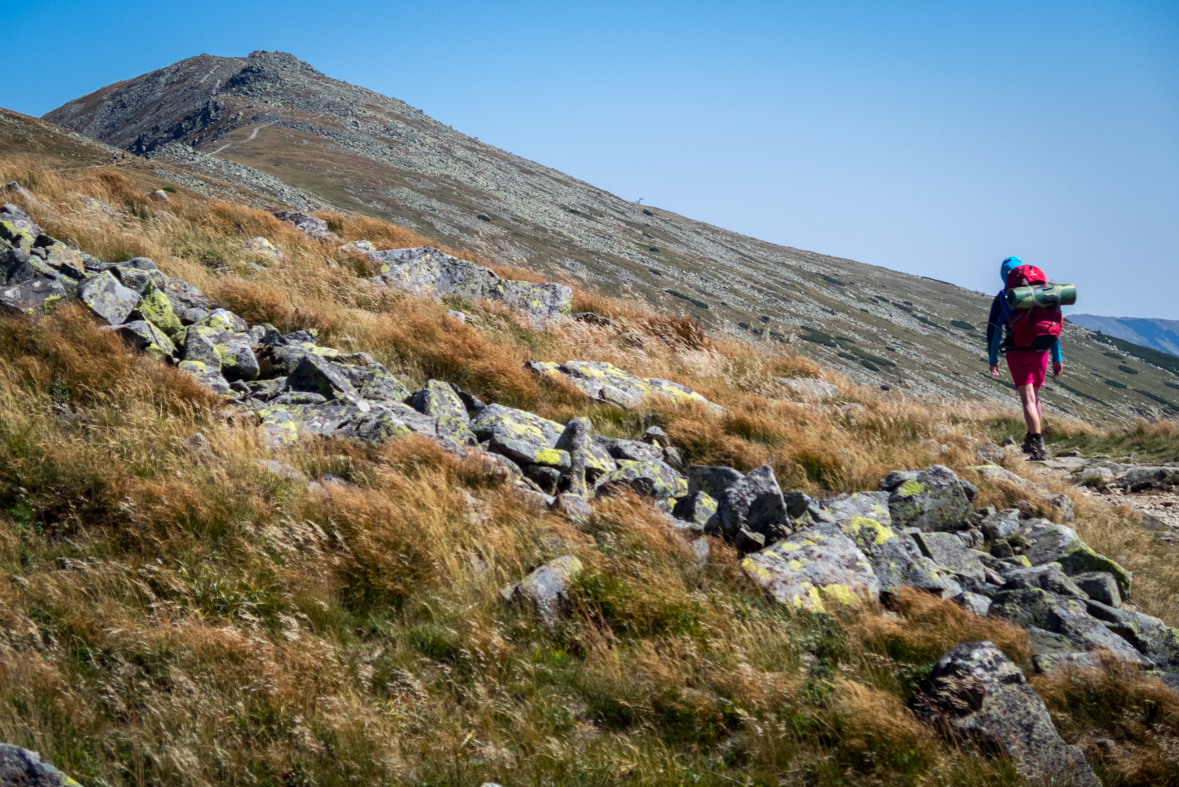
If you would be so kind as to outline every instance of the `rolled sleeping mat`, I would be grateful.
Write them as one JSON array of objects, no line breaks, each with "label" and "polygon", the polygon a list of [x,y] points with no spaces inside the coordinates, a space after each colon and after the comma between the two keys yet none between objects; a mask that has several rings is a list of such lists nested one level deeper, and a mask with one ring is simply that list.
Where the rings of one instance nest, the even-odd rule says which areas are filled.
[{"label": "rolled sleeping mat", "polygon": [[1018,287],[1007,290],[1008,305],[1014,310],[1024,310],[1039,307],[1056,307],[1076,304],[1076,285],[1068,284],[1045,285]]}]

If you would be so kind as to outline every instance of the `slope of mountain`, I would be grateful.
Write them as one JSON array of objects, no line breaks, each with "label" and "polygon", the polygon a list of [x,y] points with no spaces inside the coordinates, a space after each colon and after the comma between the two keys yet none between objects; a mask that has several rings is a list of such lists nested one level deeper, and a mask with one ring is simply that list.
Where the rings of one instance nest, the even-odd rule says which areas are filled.
[{"label": "slope of mountain", "polygon": [[1159,351],[1179,356],[1179,321],[1159,319],[1137,318],[1117,318],[1086,314],[1069,315],[1068,320],[1089,330],[1096,331]]},{"label": "slope of mountain", "polygon": [[[197,56],[78,98],[47,114],[45,119],[163,164],[159,175],[200,191],[212,180],[250,188],[268,205],[355,211],[400,223],[486,260],[519,266],[610,294],[642,297],[661,310],[689,314],[708,326],[756,341],[785,343],[856,380],[927,394],[995,398],[1010,397],[1009,385],[986,374],[983,343],[989,296],[946,283],[756,240],[649,206],[636,205],[568,176],[467,137],[398,100],[329,78],[287,53],[256,52],[245,58]],[[1127,372],[1087,330],[1071,324],[1065,334],[1069,376],[1050,386],[1046,402],[1068,414],[1089,419],[1156,417],[1179,412],[1179,377],[1149,364]]]}]

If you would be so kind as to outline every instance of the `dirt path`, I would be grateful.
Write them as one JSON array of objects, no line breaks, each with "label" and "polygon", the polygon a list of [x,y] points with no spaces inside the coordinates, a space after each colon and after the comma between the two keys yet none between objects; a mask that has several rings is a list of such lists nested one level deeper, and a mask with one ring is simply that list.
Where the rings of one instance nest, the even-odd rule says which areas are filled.
[{"label": "dirt path", "polygon": [[[1179,491],[1150,490],[1134,493],[1111,487],[1104,490],[1095,490],[1082,486],[1076,486],[1078,492],[1115,504],[1128,506],[1143,515],[1143,526],[1151,530],[1169,530],[1173,532],[1163,535],[1165,542],[1179,541]],[[1090,460],[1078,457],[1054,457],[1045,462],[1034,464],[1053,474],[1075,482],[1073,471],[1088,464]]]}]

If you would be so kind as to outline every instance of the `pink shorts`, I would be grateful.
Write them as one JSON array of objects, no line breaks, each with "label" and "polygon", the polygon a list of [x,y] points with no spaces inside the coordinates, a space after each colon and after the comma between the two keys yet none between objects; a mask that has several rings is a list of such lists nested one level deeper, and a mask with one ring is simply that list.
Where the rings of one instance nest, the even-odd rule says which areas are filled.
[{"label": "pink shorts", "polygon": [[1043,386],[1045,380],[1048,364],[1048,351],[1028,350],[1013,350],[1006,354],[1007,363],[1016,388],[1031,384],[1037,389]]}]

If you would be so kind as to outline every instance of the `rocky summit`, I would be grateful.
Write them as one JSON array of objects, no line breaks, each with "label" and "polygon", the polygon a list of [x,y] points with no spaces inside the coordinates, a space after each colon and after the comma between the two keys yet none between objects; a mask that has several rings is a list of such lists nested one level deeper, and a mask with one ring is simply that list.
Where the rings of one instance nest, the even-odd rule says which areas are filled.
[{"label": "rocky summit", "polygon": [[[991,296],[934,280],[748,238],[659,208],[627,201],[552,169],[488,145],[436,121],[406,103],[330,78],[288,53],[258,51],[246,57],[197,56],[82,96],[44,115],[47,120],[169,167],[156,170],[178,185],[218,194],[228,182],[253,191],[267,208],[308,213],[320,208],[358,212],[398,222],[452,247],[474,249],[484,260],[531,269],[556,281],[575,283],[612,294],[636,294],[662,311],[678,311],[752,342],[792,348],[857,381],[912,392],[989,399],[1008,399],[1011,390],[986,373],[985,329]],[[1152,351],[1110,346],[1106,337],[1067,322],[1064,335],[1068,375],[1049,382],[1044,395],[1050,412],[1095,420],[1151,418],[1179,414],[1179,370]]]}]

